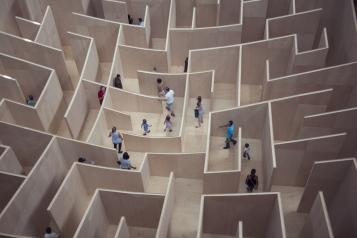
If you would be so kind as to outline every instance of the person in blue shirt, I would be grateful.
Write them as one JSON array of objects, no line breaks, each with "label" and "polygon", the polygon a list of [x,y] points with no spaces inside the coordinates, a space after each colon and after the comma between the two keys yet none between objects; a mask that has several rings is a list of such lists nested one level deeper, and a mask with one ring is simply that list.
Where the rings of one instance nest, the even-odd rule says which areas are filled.
[{"label": "person in blue shirt", "polygon": [[112,142],[115,149],[118,149],[118,153],[122,153],[121,149],[122,145],[123,138],[121,134],[117,131],[116,127],[113,127],[111,132],[110,132],[108,137],[111,137],[112,138]]},{"label": "person in blue shirt", "polygon": [[225,140],[226,146],[222,148],[224,149],[229,149],[230,147],[230,145],[231,141],[234,146],[237,142],[233,137],[234,135],[235,126],[232,120],[231,120],[228,122],[229,123],[220,127],[224,127],[228,128],[226,130],[226,142]]},{"label": "person in blue shirt", "polygon": [[124,152],[122,156],[118,161],[118,163],[121,169],[128,169],[128,170],[132,169],[136,169],[136,167],[131,165],[131,163],[129,159],[130,157],[128,153],[126,152]]},{"label": "person in blue shirt", "polygon": [[151,127],[151,125],[149,125],[146,119],[143,119],[141,126],[142,129],[143,127],[144,133],[143,134],[144,136],[148,134],[146,133],[150,133],[149,127]]}]

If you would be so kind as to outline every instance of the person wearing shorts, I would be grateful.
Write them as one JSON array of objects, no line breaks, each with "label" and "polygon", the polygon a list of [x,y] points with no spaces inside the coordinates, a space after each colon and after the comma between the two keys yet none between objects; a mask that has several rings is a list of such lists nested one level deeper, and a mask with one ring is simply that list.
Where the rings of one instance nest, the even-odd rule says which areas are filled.
[{"label": "person wearing shorts", "polygon": [[175,114],[173,110],[174,98],[174,94],[175,94],[173,90],[168,87],[166,87],[164,91],[165,91],[164,99],[160,99],[158,100],[166,101],[166,108],[170,113],[172,117],[175,117]]}]

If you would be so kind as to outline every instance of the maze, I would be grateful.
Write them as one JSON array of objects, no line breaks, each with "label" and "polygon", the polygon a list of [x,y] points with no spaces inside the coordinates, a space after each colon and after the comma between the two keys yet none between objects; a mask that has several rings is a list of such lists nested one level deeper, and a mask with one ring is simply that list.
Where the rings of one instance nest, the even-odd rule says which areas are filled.
[{"label": "maze", "polygon": [[[357,25],[354,0],[0,0],[0,237],[44,237],[47,226],[61,237],[92,238],[114,237],[197,238],[357,238],[357,43]],[[174,92],[174,111],[176,115],[171,117],[172,131],[163,129],[168,112],[163,93],[158,89],[157,78]],[[122,169],[117,162],[124,155],[114,148],[109,133],[115,126],[123,139],[122,151],[129,153],[131,165],[137,169]],[[260,181],[251,193],[247,190],[246,179],[253,168]],[[233,121],[235,143],[226,149],[226,123]],[[200,95],[203,122],[200,128],[194,112]],[[148,120],[150,132],[143,136],[142,120]],[[115,85],[115,78],[119,73],[122,86]],[[250,160],[246,155],[246,144],[250,144]]]}]

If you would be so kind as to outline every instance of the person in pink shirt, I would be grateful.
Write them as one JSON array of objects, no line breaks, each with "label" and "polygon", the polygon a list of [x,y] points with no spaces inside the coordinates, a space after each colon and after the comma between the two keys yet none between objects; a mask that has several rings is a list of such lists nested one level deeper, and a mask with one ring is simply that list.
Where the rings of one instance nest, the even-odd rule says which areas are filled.
[{"label": "person in pink shirt", "polygon": [[98,99],[101,106],[105,95],[105,93],[106,91],[104,86],[101,86],[98,92]]}]

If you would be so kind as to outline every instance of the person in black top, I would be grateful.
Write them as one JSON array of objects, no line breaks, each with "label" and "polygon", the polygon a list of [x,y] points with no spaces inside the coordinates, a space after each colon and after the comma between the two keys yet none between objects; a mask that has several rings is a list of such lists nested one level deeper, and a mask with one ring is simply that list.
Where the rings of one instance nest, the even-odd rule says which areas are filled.
[{"label": "person in black top", "polygon": [[188,69],[188,57],[186,57],[184,67],[184,72],[186,73]]},{"label": "person in black top", "polygon": [[249,175],[248,174],[245,182],[247,186],[247,192],[252,192],[254,188],[255,189],[258,189],[258,176],[256,174],[256,170],[254,169],[252,169],[250,174]]},{"label": "person in black top", "polygon": [[129,24],[133,24],[133,19],[129,13],[128,15],[128,22]]},{"label": "person in black top", "polygon": [[123,88],[121,80],[121,78],[120,74],[117,74],[115,78],[114,77],[114,82],[113,83],[114,87],[122,89]]}]

